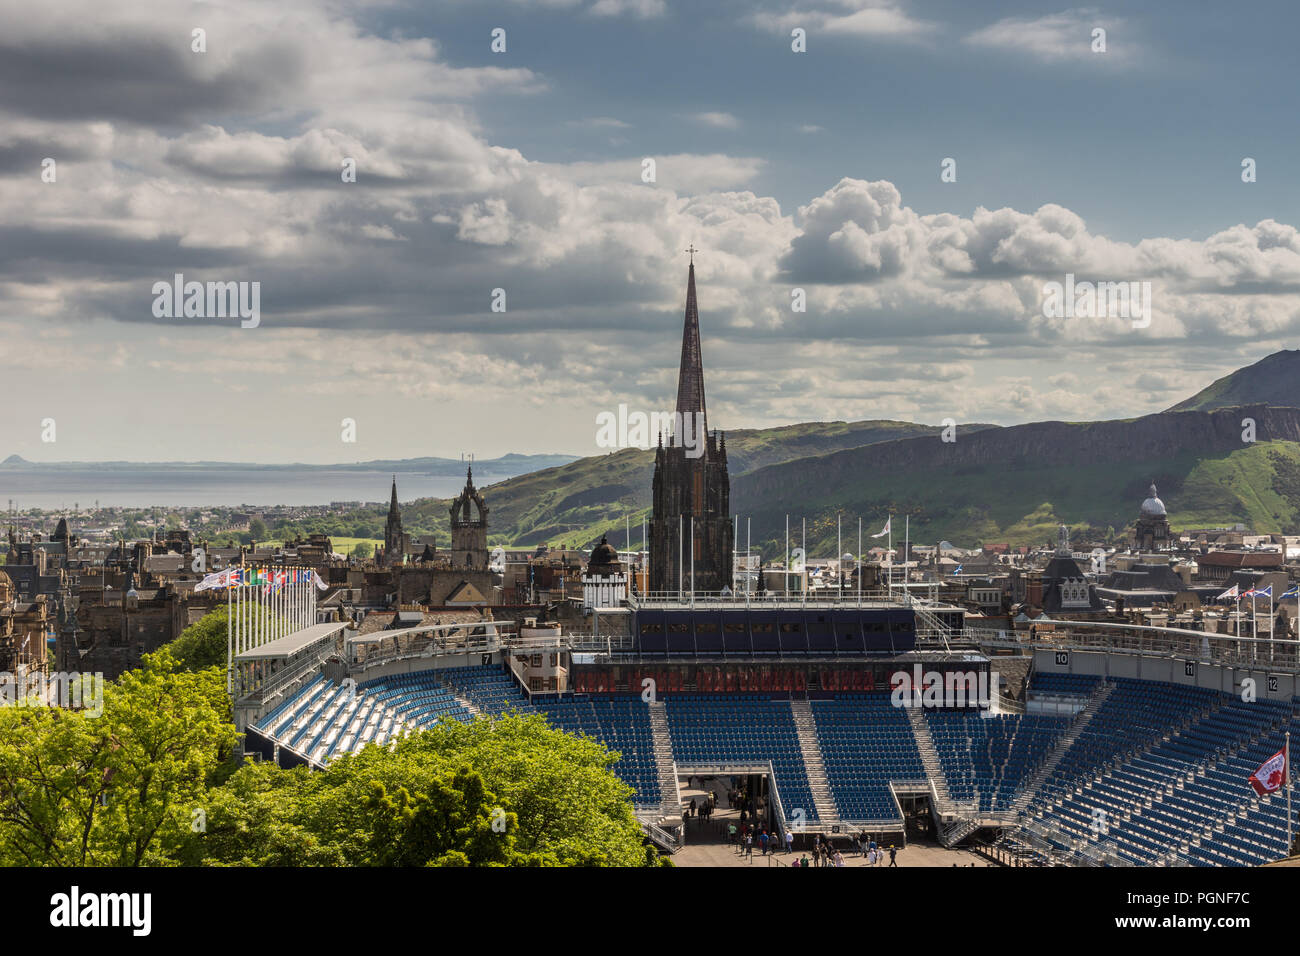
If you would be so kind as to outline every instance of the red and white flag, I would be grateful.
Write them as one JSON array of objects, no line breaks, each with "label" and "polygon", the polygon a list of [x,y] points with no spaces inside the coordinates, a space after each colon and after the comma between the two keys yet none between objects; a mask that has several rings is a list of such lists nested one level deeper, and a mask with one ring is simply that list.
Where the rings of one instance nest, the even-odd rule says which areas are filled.
[{"label": "red and white flag", "polygon": [[1287,772],[1285,751],[1279,751],[1267,760],[1247,779],[1258,795],[1275,792],[1285,785],[1287,781]]},{"label": "red and white flag", "polygon": [[888,535],[891,531],[892,523],[892,515],[890,515],[882,531],[871,536],[873,538],[877,538]]}]

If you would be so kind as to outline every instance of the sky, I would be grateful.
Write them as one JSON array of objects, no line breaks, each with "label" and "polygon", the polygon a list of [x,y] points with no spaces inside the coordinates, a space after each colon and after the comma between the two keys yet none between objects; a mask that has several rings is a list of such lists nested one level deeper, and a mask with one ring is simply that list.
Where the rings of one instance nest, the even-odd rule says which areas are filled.
[{"label": "sky", "polygon": [[[1300,17],[1288,3],[1063,5],[865,0],[444,0],[433,2],[59,0],[37,5],[0,0],[0,350],[6,386],[0,452],[34,460],[222,460],[320,463],[469,453],[597,453],[602,413],[672,410],[689,255],[694,245],[710,425],[725,430],[809,421],[880,419],[1001,423],[1129,417],[1166,408],[1232,370],[1295,343],[1300,324],[1300,143],[1292,42]],[[1149,322],[1119,314],[1049,315],[1045,286],[1080,281],[1149,283]],[[187,282],[259,283],[257,325],[221,316],[157,314],[176,273]]]}]

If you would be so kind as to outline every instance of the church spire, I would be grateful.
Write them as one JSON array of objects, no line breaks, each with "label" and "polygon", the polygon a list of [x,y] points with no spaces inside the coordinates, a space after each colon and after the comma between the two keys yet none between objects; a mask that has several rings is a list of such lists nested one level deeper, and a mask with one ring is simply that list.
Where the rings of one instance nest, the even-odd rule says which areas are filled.
[{"label": "church spire", "polygon": [[[698,312],[697,308],[693,256],[695,250],[693,246],[688,251],[692,256],[689,268],[676,412],[682,417],[683,429],[702,436],[707,434],[707,424],[704,383]],[[688,414],[699,417],[692,427],[686,424]],[[679,444],[682,436],[678,436]]]},{"label": "church spire", "polygon": [[393,475],[389,514],[389,520],[396,519],[400,520],[400,516],[398,502],[395,475]]}]

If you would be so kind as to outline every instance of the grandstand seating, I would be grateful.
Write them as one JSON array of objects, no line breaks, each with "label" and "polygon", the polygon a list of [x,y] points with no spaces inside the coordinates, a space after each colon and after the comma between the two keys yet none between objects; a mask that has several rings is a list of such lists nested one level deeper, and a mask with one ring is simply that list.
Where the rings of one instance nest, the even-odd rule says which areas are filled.
[{"label": "grandstand seating", "polygon": [[810,822],[818,819],[804,763],[800,742],[788,700],[776,700],[760,695],[709,695],[675,694],[665,700],[665,710],[675,758],[678,762],[732,763],[772,763],[783,809],[789,818],[797,808],[804,811],[803,819]]},{"label": "grandstand seating", "polygon": [[648,705],[638,697],[594,698],[583,696],[564,696],[539,702],[536,706],[553,726],[570,733],[583,734],[598,740],[622,755],[613,768],[617,775],[636,790],[635,803],[639,806],[659,806],[661,798]]},{"label": "grandstand seating", "polygon": [[[960,803],[977,799],[981,813],[1006,812],[1038,766],[1045,766],[1026,817],[1062,852],[1097,846],[1136,866],[1174,862],[1202,866],[1253,866],[1285,855],[1287,831],[1284,795],[1259,799],[1246,781],[1251,772],[1280,749],[1287,726],[1300,738],[1293,702],[1244,702],[1232,695],[1195,687],[1130,679],[1108,679],[1104,695],[1095,676],[1042,673],[1029,679],[1030,698],[1060,704],[1060,716],[1048,712],[985,717],[976,712],[927,710],[923,714],[952,798]],[[473,708],[485,713],[538,712],[559,729],[592,737],[622,755],[612,769],[634,789],[637,806],[660,807],[662,799],[649,706],[637,696],[561,695],[531,700],[510,674],[498,667],[477,666],[402,674],[364,682],[353,692],[319,674],[256,722],[258,732],[316,763],[447,720],[470,721]],[[907,712],[893,705],[888,692],[848,692],[808,702],[831,800],[842,822],[900,821],[890,781],[923,781],[926,774]],[[664,710],[674,759],[681,763],[772,764],[787,819],[799,808],[810,823],[819,820],[789,699],[756,694],[685,694],[667,695]],[[1085,721],[1067,715],[1091,701],[1094,709]],[[1040,848],[1018,847],[1030,857],[1044,859]],[[1043,764],[1060,747],[1059,762]]]},{"label": "grandstand seating", "polygon": [[889,781],[898,779],[924,780],[926,775],[907,714],[903,709],[892,705],[889,693],[844,693],[834,699],[811,701],[811,708],[831,794],[841,819],[848,821],[900,820],[898,807],[889,788]]},{"label": "grandstand seating", "polygon": [[962,802],[977,800],[981,812],[1001,812],[1007,810],[1027,775],[1055,745],[1070,724],[1065,717],[1009,714],[985,716],[977,712],[947,711],[929,711],[925,714],[952,799]]},{"label": "grandstand seating", "polygon": [[1178,860],[1199,865],[1249,865],[1275,859],[1285,853],[1285,828],[1276,830],[1277,801],[1260,802],[1247,782],[1248,775],[1281,747],[1283,723],[1291,712],[1289,704],[1266,701],[1249,702],[1213,691],[1160,683],[1123,680],[1057,768],[1051,788],[1044,788],[1033,815],[1055,835],[1051,841],[1063,849],[1078,841],[1112,847],[1121,859],[1138,866]]}]

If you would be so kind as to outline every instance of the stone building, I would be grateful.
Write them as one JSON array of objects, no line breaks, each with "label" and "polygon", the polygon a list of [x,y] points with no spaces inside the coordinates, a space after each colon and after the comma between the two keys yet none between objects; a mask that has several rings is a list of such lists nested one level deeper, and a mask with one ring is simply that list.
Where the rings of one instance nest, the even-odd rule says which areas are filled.
[{"label": "stone building", "polygon": [[1153,482],[1149,489],[1149,495],[1142,503],[1135,530],[1135,550],[1149,552],[1167,550],[1171,545],[1173,539],[1171,534],[1164,503],[1158,496],[1156,487]]},{"label": "stone building", "polygon": [[450,509],[451,541],[450,561],[454,569],[487,570],[489,556],[487,544],[488,510],[483,497],[474,486],[472,478],[472,466],[468,467],[466,484],[460,495],[453,503]]},{"label": "stone building", "polygon": [[628,575],[616,550],[603,535],[600,543],[593,551],[583,578],[584,607],[591,608],[619,607],[627,595]]},{"label": "stone building", "polygon": [[392,486],[389,512],[386,520],[384,536],[385,540],[382,553],[377,561],[383,566],[393,567],[404,564],[409,544],[409,537],[404,533],[397,495],[396,483],[394,474]]},{"label": "stone building", "polygon": [[688,591],[715,592],[731,589],[733,581],[733,528],[729,508],[729,477],[724,436],[708,432],[700,331],[692,254],[689,271],[675,419],[676,434],[671,434],[666,447],[661,432],[655,460],[652,514],[650,524],[650,592]]}]

